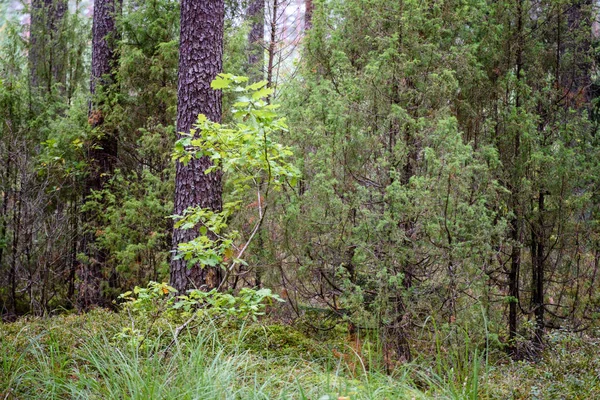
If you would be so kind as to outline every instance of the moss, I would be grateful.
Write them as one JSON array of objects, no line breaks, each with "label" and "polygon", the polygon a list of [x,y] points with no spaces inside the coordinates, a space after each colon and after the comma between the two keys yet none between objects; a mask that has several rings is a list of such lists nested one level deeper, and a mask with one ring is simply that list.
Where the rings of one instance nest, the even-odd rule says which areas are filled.
[{"label": "moss", "polygon": [[240,348],[260,355],[266,358],[290,357],[307,359],[312,360],[321,360],[327,357],[327,353],[326,348],[319,343],[292,327],[278,324],[266,325],[260,325],[256,324],[250,326],[245,329],[240,346]]}]

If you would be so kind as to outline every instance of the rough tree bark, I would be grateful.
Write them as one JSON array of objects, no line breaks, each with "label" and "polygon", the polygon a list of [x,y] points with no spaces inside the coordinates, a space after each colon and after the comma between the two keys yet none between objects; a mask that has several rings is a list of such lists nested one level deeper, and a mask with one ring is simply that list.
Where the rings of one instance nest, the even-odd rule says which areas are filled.
[{"label": "rough tree bark", "polygon": [[265,0],[254,0],[249,6],[247,10],[247,17],[251,23],[251,29],[248,35],[248,44],[249,48],[248,57],[249,75],[252,81],[259,81],[263,79],[264,71],[264,36],[265,14]]},{"label": "rough tree bark", "polygon": [[[221,92],[211,89],[210,83],[222,69],[224,15],[224,0],[181,0],[181,15],[178,96],[178,109],[177,132],[189,132],[199,113],[205,114],[210,120],[217,122],[221,121]],[[215,172],[206,175],[205,170],[212,165],[208,158],[193,159],[186,165],[177,162],[176,171],[175,214],[181,215],[187,207],[198,206],[218,211],[222,209],[222,196],[221,175]],[[191,288],[216,288],[220,283],[222,276],[220,269],[196,265],[190,268],[186,265],[186,261],[173,258],[170,265],[170,281],[172,286],[181,292]],[[191,241],[199,233],[194,229],[187,230],[173,229],[173,250],[176,251],[179,244]]]},{"label": "rough tree bark", "polygon": [[[116,18],[122,3],[118,0],[94,0],[92,51],[92,70],[90,84],[90,89],[92,96],[96,95],[97,88],[101,86],[107,87],[115,82],[115,65],[117,61],[116,44],[117,39]],[[95,248],[94,243],[95,239],[94,224],[96,216],[89,212],[83,217],[87,226],[87,231],[83,236],[82,248],[88,259],[80,264],[78,268],[78,294],[77,305],[80,310],[84,310],[96,305],[102,305],[103,297],[101,292],[102,274],[102,268],[106,258],[104,252]],[[88,159],[90,169],[84,193],[86,197],[94,191],[101,190],[114,170],[115,161],[117,156],[117,139],[114,132],[105,132],[101,131],[101,135],[89,150]],[[92,128],[100,129],[104,121],[103,103],[92,99],[89,110],[89,122]]]},{"label": "rough tree bark", "polygon": [[[557,73],[561,85],[570,93],[567,105],[577,109],[588,109],[594,96],[592,89],[592,78],[593,60],[590,55],[592,43],[590,32],[592,28],[593,15],[594,11],[592,0],[579,0],[572,3],[566,10],[567,22],[567,30],[566,35],[569,36],[567,43],[558,43],[557,48],[557,53],[563,53],[567,48],[574,56],[570,66],[567,68]],[[557,17],[560,31],[560,22],[561,14],[559,13]]]}]

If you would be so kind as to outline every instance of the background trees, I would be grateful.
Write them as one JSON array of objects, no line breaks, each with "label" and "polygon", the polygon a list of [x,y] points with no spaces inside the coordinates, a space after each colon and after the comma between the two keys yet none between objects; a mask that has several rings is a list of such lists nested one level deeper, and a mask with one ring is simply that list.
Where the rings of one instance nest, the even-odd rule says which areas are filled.
[{"label": "background trees", "polygon": [[[66,8],[63,1],[32,3],[31,27],[8,23],[0,57],[0,176],[0,288],[3,316],[46,312],[80,303],[82,308],[105,303],[132,285],[169,278],[176,289],[227,287],[260,284],[280,289],[288,298],[287,315],[325,329],[346,320],[363,332],[376,332],[387,359],[411,359],[418,343],[426,343],[431,320],[453,340],[461,327],[482,339],[484,320],[496,340],[494,345],[522,358],[537,352],[551,329],[587,330],[597,325],[598,207],[596,39],[592,25],[597,10],[587,2],[510,0],[499,2],[449,0],[428,4],[371,0],[208,2],[157,0],[123,3],[122,15],[112,0],[95,4],[93,32],[81,8]],[[230,119],[235,97],[210,89],[210,81],[222,70],[238,75],[245,72],[277,89],[268,100],[281,103],[290,128],[277,138],[293,148],[302,177],[297,185],[283,184],[266,199],[270,212],[246,253],[250,264],[225,276],[219,268],[188,267],[183,259],[171,258],[178,245],[194,238],[199,230],[172,230],[172,220],[165,217],[197,205],[218,212],[234,186],[227,175],[203,173],[211,165],[206,158],[183,165],[170,161],[178,133],[189,132],[200,112],[216,122]],[[244,243],[256,227],[255,198],[250,199],[230,221]],[[52,11],[38,18],[42,7]]]}]

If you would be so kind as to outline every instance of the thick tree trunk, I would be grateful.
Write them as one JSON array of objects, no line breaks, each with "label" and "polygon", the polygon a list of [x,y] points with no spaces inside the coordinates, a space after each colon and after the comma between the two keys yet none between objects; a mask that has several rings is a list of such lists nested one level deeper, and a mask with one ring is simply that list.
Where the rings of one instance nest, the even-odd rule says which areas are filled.
[{"label": "thick tree trunk", "polygon": [[[120,9],[120,0],[95,0],[94,4],[92,50],[92,71],[90,85],[90,90],[93,97],[96,93],[99,86],[108,87],[114,83],[117,58],[116,49],[117,34],[116,27],[116,16]],[[101,286],[103,276],[102,269],[106,259],[106,254],[101,250],[95,248],[95,231],[94,227],[97,216],[89,212],[84,215],[87,231],[84,235],[82,248],[88,259],[79,265],[78,274],[79,287],[77,304],[79,309],[85,310],[94,305],[103,305]],[[90,169],[86,184],[84,197],[95,191],[101,190],[113,171],[117,154],[117,139],[113,132],[101,131],[100,137],[89,150],[88,158]],[[104,120],[103,109],[103,104],[93,99],[90,103],[89,116],[89,122],[92,128],[101,128]]]},{"label": "thick tree trunk", "polygon": [[264,36],[265,14],[265,0],[254,0],[249,6],[247,12],[247,17],[251,23],[251,29],[248,35],[248,44],[249,48],[248,57],[249,75],[252,81],[259,81],[263,79],[264,73]]},{"label": "thick tree trunk", "polygon": [[51,92],[53,84],[58,83],[65,85],[66,81],[65,61],[66,53],[66,47],[60,45],[61,25],[68,8],[66,0],[32,0],[31,5],[30,46],[29,52],[30,80],[31,87],[36,90],[41,89],[47,93]]},{"label": "thick tree trunk", "polygon": [[[178,109],[177,132],[188,132],[199,114],[204,114],[211,120],[217,122],[221,120],[221,92],[211,89],[210,84],[222,68],[224,14],[224,0],[181,0],[181,20],[178,95]],[[206,175],[205,170],[212,165],[207,157],[193,160],[186,165],[177,163],[176,170],[175,214],[181,215],[187,207],[198,206],[218,211],[222,208],[222,196],[221,175],[215,172]],[[181,292],[191,288],[217,288],[222,278],[220,269],[196,265],[189,268],[184,260],[177,260],[173,258],[170,265],[171,285]],[[173,229],[173,250],[176,251],[179,244],[191,241],[199,234],[195,229],[185,230]]]},{"label": "thick tree trunk", "polygon": [[593,68],[593,59],[590,55],[590,49],[592,44],[591,35],[591,27],[593,19],[592,13],[594,12],[593,3],[591,0],[580,0],[570,4],[567,10],[567,26],[568,30],[567,35],[571,36],[570,40],[562,46],[557,46],[560,52],[564,51],[568,47],[570,52],[574,55],[573,60],[566,70],[562,71],[560,79],[565,91],[569,92],[569,100],[567,105],[576,109],[589,108],[593,97],[593,94],[591,89],[592,81],[591,73]]},{"label": "thick tree trunk", "polygon": [[118,38],[116,27],[116,20],[117,14],[120,10],[121,0],[94,0],[94,7],[92,35],[92,69],[90,87],[92,95],[96,93],[96,87],[100,85],[105,86],[112,84],[114,80],[115,63],[117,62],[116,45]]}]

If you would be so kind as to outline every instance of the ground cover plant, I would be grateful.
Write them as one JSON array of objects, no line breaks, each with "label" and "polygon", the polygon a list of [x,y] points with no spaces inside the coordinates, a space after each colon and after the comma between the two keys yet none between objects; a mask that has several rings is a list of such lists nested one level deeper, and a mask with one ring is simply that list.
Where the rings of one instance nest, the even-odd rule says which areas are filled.
[{"label": "ground cover plant", "polygon": [[[335,332],[320,336],[307,334],[306,326],[293,327],[267,318],[257,321],[212,317],[178,331],[186,319],[181,313],[157,317],[148,331],[149,322],[144,316],[126,312],[116,313],[105,310],[96,310],[84,315],[71,314],[47,318],[27,318],[0,327],[2,348],[0,392],[5,399],[60,399],[64,398],[151,399],[171,398],[194,399],[355,399],[506,399],[555,398],[592,399],[600,388],[598,376],[600,361],[597,355],[600,342],[584,336],[562,333],[554,336],[550,348],[535,361],[511,361],[502,353],[488,354],[482,349],[444,347],[426,357],[397,367],[389,374],[364,348],[368,341],[364,340],[362,349],[353,348],[346,328],[339,327]],[[140,330],[146,334],[144,342],[130,334]]]}]

